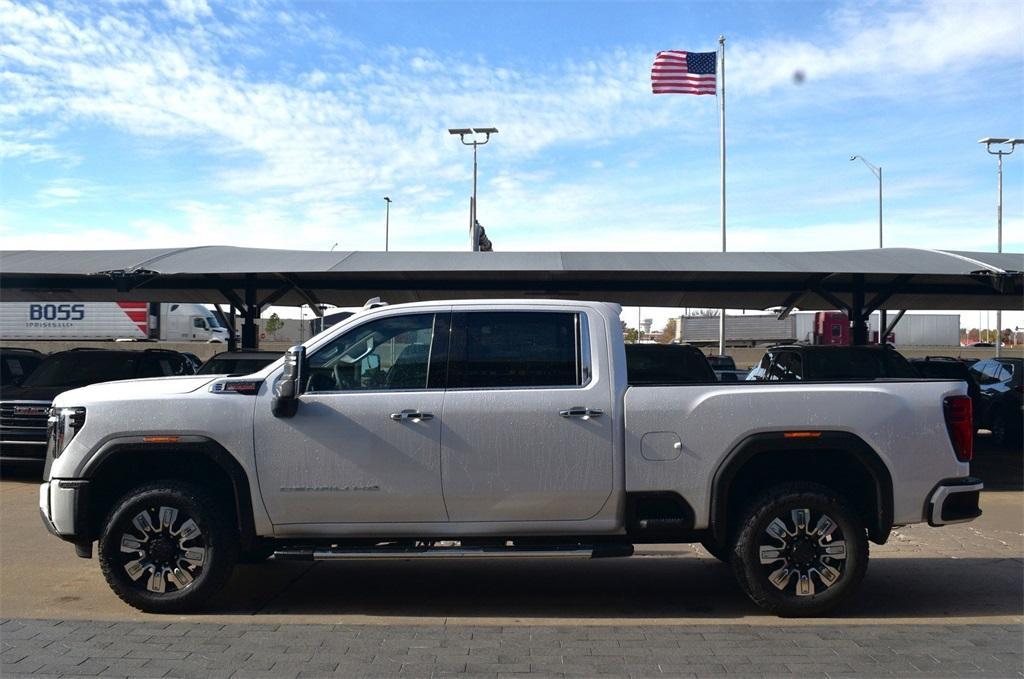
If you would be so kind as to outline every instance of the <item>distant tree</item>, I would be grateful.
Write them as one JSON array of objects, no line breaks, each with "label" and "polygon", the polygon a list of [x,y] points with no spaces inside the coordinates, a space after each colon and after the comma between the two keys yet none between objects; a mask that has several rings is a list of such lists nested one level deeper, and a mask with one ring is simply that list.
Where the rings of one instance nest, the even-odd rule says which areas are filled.
[{"label": "distant tree", "polygon": [[284,327],[284,324],[276,312],[268,318],[265,324],[264,329],[267,335],[272,337]]},{"label": "distant tree", "polygon": [[674,318],[669,318],[665,327],[656,337],[656,342],[663,344],[668,344],[673,342],[676,337],[678,319]]},{"label": "distant tree", "polygon": [[638,333],[637,329],[628,327],[627,323],[624,321],[620,321],[625,343],[636,343],[638,340]]},{"label": "distant tree", "polygon": [[692,311],[690,315],[696,317],[718,317],[720,312],[716,309],[697,309]]}]

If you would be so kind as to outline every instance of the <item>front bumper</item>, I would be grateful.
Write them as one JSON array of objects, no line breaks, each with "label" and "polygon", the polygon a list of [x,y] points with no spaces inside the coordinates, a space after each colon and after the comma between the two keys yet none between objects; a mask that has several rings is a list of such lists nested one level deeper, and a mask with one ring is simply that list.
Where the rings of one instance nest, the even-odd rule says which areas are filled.
[{"label": "front bumper", "polygon": [[932,526],[940,526],[971,521],[983,515],[979,505],[980,493],[984,486],[980,479],[973,477],[964,477],[940,481],[930,495],[926,507],[928,523]]},{"label": "front bumper", "polygon": [[88,517],[88,504],[89,481],[80,479],[53,479],[40,485],[39,498],[39,506],[41,518],[46,529],[54,535],[75,545],[78,556],[88,558],[92,555],[92,537],[89,530]]}]

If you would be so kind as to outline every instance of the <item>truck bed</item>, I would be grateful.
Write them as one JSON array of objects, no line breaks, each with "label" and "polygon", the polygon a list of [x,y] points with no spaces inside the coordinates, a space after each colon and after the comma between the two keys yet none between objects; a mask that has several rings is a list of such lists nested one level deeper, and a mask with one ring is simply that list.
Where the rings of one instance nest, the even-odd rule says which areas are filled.
[{"label": "truck bed", "polygon": [[625,483],[627,492],[677,490],[695,511],[695,529],[707,528],[711,489],[716,472],[744,440],[763,432],[800,432],[841,431],[856,434],[881,457],[891,473],[895,491],[894,523],[921,522],[925,510],[920,501],[929,494],[938,474],[950,477],[966,475],[969,464],[957,462],[944,424],[943,398],[966,393],[963,382],[936,380],[877,380],[862,382],[826,383],[782,383],[744,382],[713,385],[630,386],[624,395],[625,439]]}]

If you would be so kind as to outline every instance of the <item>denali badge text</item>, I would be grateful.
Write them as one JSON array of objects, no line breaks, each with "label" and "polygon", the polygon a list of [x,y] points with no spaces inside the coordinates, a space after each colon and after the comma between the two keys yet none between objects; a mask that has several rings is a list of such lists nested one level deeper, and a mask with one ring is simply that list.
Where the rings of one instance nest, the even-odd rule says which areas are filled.
[{"label": "denali badge text", "polygon": [[283,492],[339,492],[362,491],[380,491],[379,485],[368,485],[366,486],[346,486],[342,487],[336,486],[289,486],[279,488]]}]

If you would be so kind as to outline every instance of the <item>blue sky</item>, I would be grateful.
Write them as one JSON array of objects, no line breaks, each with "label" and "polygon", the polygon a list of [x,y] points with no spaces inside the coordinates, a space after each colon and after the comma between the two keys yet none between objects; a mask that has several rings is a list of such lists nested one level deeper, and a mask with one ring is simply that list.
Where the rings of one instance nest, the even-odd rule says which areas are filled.
[{"label": "blue sky", "polygon": [[[885,169],[886,245],[981,250],[995,249],[995,161],[975,142],[983,136],[1024,136],[1024,5],[1018,2],[863,2],[489,3],[309,2],[170,0],[165,2],[0,3],[0,248],[80,248],[232,244],[311,249],[383,249],[384,195],[390,195],[392,249],[465,249],[472,155],[445,132],[447,127],[493,125],[502,131],[480,153],[480,219],[498,250],[715,250],[718,242],[718,130],[714,97],[651,95],[649,65],[658,49],[714,50],[719,33],[727,35],[729,247],[736,250],[805,250],[876,247],[876,182],[866,167],[847,158],[857,152]],[[1005,162],[1004,248],[1024,251],[1024,155],[1023,149]]]}]

